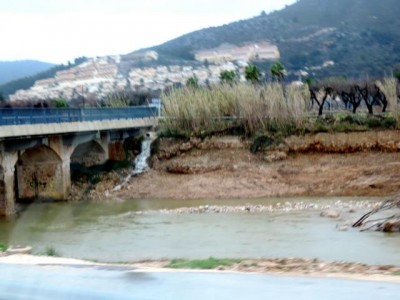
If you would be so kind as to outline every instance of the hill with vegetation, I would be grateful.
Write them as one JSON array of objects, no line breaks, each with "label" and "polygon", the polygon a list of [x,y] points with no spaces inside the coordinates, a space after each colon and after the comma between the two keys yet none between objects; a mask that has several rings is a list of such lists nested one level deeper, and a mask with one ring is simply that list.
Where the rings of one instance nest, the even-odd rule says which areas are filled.
[{"label": "hill with vegetation", "polygon": [[42,71],[39,71],[32,73],[29,75],[12,80],[0,85],[0,99],[14,93],[20,89],[28,89],[34,85],[35,81],[43,79],[50,78],[54,77],[57,71],[66,70],[83,62],[88,59],[85,57],[80,57],[75,59],[73,63],[69,63],[66,65],[62,64],[58,65],[51,65]]},{"label": "hill with vegetation", "polygon": [[[160,54],[160,58],[165,60],[172,59],[194,60],[194,51],[216,47],[224,43],[238,45],[246,43],[268,40],[278,45],[281,53],[282,61],[289,71],[293,71],[307,68],[317,76],[338,76],[357,77],[364,76],[381,76],[390,74],[392,66],[400,61],[400,7],[397,0],[300,0],[282,10],[267,14],[263,12],[258,16],[217,27],[213,27],[190,33],[152,48]],[[334,65],[328,68],[312,68],[321,65],[327,61],[333,61]]]},{"label": "hill with vegetation", "polygon": [[[132,68],[138,68],[147,66],[154,67],[161,65],[184,65],[203,66],[203,63],[195,60],[194,55],[196,51],[214,48],[224,44],[229,44],[238,46],[265,41],[269,41],[279,47],[282,62],[293,78],[298,71],[303,70],[307,72],[310,77],[317,78],[333,76],[340,76],[356,79],[362,79],[387,76],[392,74],[394,66],[400,67],[400,7],[396,0],[298,0],[295,4],[288,6],[284,9],[267,14],[263,12],[258,16],[217,27],[212,27],[187,34],[157,46],[146,49],[142,49],[122,56],[118,68],[119,73],[126,77]],[[65,70],[82,62],[82,58],[78,58],[75,62],[67,65],[58,65],[38,74],[9,82],[0,86],[0,95],[7,96],[19,89],[29,89],[36,80],[53,77],[57,71]],[[157,59],[149,60],[140,59],[149,49],[157,52]],[[270,62],[259,63],[263,70],[269,70]]]},{"label": "hill with vegetation", "polygon": [[30,60],[22,60],[20,61],[0,61],[0,85],[4,83],[24,77],[30,76],[46,70],[55,65],[50,63],[45,62]]}]

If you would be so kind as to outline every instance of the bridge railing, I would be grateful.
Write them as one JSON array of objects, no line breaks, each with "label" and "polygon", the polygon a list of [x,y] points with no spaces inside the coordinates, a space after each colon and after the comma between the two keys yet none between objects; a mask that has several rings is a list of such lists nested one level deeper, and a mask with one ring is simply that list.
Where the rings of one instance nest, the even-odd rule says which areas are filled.
[{"label": "bridge railing", "polygon": [[156,107],[140,106],[138,107],[110,108],[6,108],[0,109],[0,126],[12,125],[35,124],[42,124],[68,122],[82,122],[108,120],[145,118],[148,117],[155,117],[159,114]]}]

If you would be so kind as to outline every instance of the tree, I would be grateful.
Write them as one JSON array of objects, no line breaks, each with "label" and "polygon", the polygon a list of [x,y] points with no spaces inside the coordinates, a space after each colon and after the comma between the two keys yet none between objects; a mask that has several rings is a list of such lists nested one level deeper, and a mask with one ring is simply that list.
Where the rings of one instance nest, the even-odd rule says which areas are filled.
[{"label": "tree", "polygon": [[5,101],[5,97],[4,97],[2,92],[0,90],[0,102],[4,102]]},{"label": "tree", "polygon": [[270,71],[272,78],[276,79],[278,81],[282,81],[284,78],[286,71],[284,66],[281,62],[277,61],[278,62],[274,62],[271,66]]},{"label": "tree", "polygon": [[393,71],[393,75],[399,82],[400,80],[400,64],[396,64],[395,66],[394,64]]},{"label": "tree", "polygon": [[67,108],[69,106],[67,100],[63,98],[58,98],[59,99],[55,99],[53,102],[54,107],[59,108]]},{"label": "tree", "polygon": [[221,82],[225,83],[232,84],[236,81],[237,76],[235,72],[236,71],[230,70],[232,71],[226,70],[223,71],[222,70],[219,77],[221,81]]},{"label": "tree", "polygon": [[310,89],[314,83],[315,80],[313,78],[309,77],[307,77],[304,81],[305,85],[306,84]]},{"label": "tree", "polygon": [[251,83],[255,84],[261,81],[262,75],[261,70],[256,66],[252,64],[250,64],[245,67],[245,76],[246,80],[251,82]]},{"label": "tree", "polygon": [[195,76],[191,76],[193,77],[188,78],[186,82],[186,86],[194,88],[197,88],[199,84],[198,83],[198,78]]}]

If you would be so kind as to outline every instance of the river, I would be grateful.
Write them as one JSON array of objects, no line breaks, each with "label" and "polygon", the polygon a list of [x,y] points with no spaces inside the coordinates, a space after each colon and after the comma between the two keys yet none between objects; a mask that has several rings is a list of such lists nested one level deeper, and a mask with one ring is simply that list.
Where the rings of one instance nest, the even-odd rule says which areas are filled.
[{"label": "river", "polygon": [[[400,264],[398,252],[400,245],[399,235],[374,232],[363,232],[350,228],[346,231],[338,231],[337,225],[349,220],[353,221],[359,218],[368,208],[361,208],[351,215],[346,207],[343,211],[343,218],[339,220],[319,217],[321,210],[317,209],[301,211],[281,211],[256,213],[204,214],[165,214],[156,212],[146,213],[147,210],[170,209],[181,207],[205,205],[221,205],[234,206],[248,203],[265,205],[295,201],[308,201],[319,204],[334,203],[341,200],[344,205],[350,201],[365,201],[373,203],[381,199],[336,198],[321,198],[303,199],[287,198],[243,200],[130,200],[123,202],[93,203],[84,201],[77,203],[34,203],[25,207],[18,218],[10,221],[0,220],[0,241],[13,245],[32,245],[36,254],[45,253],[47,247],[52,247],[62,256],[109,262],[124,262],[148,259],[177,258],[206,258],[212,256],[222,258],[265,258],[288,257],[317,258],[323,260],[333,260],[359,262],[371,264]],[[141,210],[144,214],[136,214]]]}]

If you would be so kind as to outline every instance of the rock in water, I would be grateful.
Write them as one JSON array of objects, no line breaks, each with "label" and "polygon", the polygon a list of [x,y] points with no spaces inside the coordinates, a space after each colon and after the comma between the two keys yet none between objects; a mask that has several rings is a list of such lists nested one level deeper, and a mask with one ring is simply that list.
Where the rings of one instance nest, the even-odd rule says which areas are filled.
[{"label": "rock in water", "polygon": [[320,214],[321,217],[326,217],[336,219],[340,217],[340,214],[337,212],[332,210],[328,210],[326,211],[322,211]]}]

